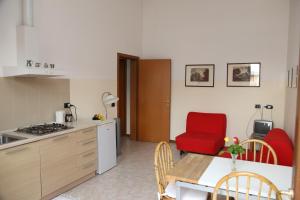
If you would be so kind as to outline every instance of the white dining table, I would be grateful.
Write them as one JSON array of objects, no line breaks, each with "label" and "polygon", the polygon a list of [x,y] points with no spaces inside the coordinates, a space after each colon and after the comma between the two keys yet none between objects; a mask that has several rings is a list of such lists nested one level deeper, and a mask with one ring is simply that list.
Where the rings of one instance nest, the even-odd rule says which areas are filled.
[{"label": "white dining table", "polygon": [[[176,195],[176,199],[180,199],[180,192],[183,187],[212,193],[214,190],[214,188],[219,180],[226,175],[232,172],[232,160],[227,158],[213,157],[211,161],[206,168],[199,178],[197,183],[193,183],[186,181],[179,180],[175,180],[177,188]],[[292,167],[269,164],[248,161],[238,160],[236,162],[236,171],[242,171],[251,172],[262,175],[268,179],[273,182],[280,191],[287,191],[291,188],[292,182]],[[251,183],[251,188],[249,192],[250,196],[250,199],[257,199],[258,190],[259,186],[259,182],[255,182],[254,179]],[[242,200],[246,192],[246,179],[239,179],[239,189],[238,193]],[[262,199],[268,196],[268,187],[264,185],[261,192]],[[230,193],[235,194],[235,182],[229,182],[229,189]],[[220,194],[225,194],[225,186],[221,186]],[[271,195],[271,199],[276,199],[275,193]],[[283,197],[283,199],[288,199],[288,197]]]}]

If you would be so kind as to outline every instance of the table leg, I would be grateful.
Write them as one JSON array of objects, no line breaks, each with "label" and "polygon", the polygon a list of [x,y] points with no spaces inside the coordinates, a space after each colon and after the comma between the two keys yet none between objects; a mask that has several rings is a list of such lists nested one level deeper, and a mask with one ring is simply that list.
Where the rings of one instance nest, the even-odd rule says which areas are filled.
[{"label": "table leg", "polygon": [[176,184],[176,200],[180,200],[181,198],[181,187],[179,183],[177,181]]}]

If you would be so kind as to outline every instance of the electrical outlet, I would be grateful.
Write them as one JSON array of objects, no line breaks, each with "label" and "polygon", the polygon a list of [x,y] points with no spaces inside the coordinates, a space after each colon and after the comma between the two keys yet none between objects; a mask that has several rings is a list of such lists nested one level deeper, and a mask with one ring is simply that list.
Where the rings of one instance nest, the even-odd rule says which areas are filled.
[{"label": "electrical outlet", "polygon": [[265,108],[268,109],[273,109],[274,108],[273,105],[266,105]]},{"label": "electrical outlet", "polygon": [[64,103],[64,108],[70,108],[71,106],[71,104],[69,103]]},{"label": "electrical outlet", "polygon": [[255,104],[255,109],[260,109],[261,107],[261,105],[259,104]]}]

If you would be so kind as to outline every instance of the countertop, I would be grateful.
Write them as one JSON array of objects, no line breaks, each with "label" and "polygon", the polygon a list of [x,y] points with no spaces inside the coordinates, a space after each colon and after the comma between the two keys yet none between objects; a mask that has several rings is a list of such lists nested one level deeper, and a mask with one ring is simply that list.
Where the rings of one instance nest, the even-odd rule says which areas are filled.
[{"label": "countertop", "polygon": [[41,140],[50,138],[66,134],[84,129],[99,126],[105,124],[110,123],[114,120],[110,120],[102,121],[82,119],[77,121],[78,122],[66,123],[66,125],[73,127],[73,128],[65,130],[66,131],[61,131],[53,133],[40,136],[33,135],[24,133],[19,133],[12,131],[14,130],[6,131],[1,131],[0,135],[1,134],[10,135],[25,138],[20,140],[5,144],[0,145],[0,150],[2,150],[10,148],[29,143],[35,142]]}]

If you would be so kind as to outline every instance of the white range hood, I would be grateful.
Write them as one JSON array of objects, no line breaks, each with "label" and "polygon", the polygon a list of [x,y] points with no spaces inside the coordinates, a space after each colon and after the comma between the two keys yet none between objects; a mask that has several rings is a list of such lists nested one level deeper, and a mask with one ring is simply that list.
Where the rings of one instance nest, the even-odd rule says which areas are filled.
[{"label": "white range hood", "polygon": [[[4,77],[51,77],[62,76],[64,75],[63,71],[56,70],[55,68],[49,68],[51,67],[45,68],[44,66],[44,62],[40,61],[38,43],[38,36],[36,28],[33,25],[33,0],[22,0],[22,21],[20,26],[17,26],[17,66],[2,66],[2,73]],[[33,60],[33,66],[27,66],[27,60]],[[35,67],[35,62],[40,63],[40,67]],[[47,63],[49,67],[50,63]]]},{"label": "white range hood", "polygon": [[46,69],[41,67],[40,68],[19,66],[4,66],[2,69],[3,78],[4,77],[53,77],[64,76],[64,73],[65,72],[54,69],[49,69],[51,68]]}]

